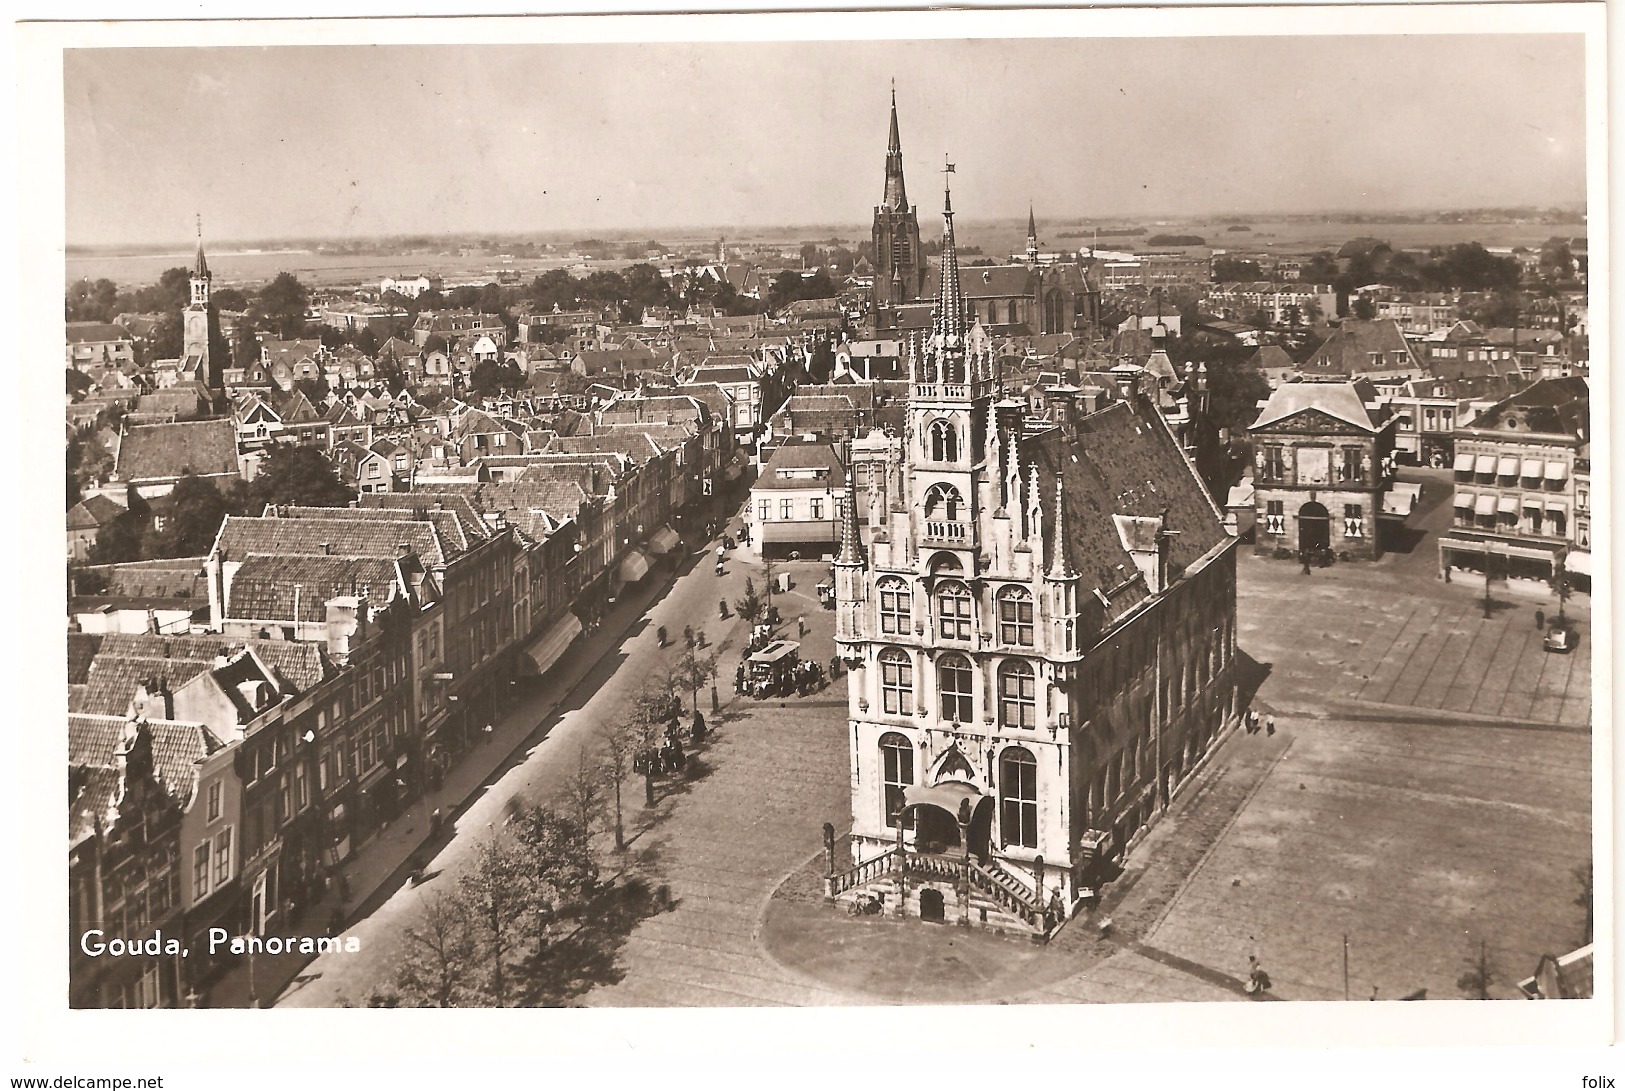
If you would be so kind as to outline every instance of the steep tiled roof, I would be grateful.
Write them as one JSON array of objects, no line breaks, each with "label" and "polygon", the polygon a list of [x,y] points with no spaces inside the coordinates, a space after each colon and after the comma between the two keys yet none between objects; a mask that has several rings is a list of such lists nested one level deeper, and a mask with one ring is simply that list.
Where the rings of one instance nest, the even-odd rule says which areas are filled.
[{"label": "steep tiled roof", "polygon": [[[1119,402],[1077,420],[1075,440],[1068,442],[1062,428],[1053,428],[1023,441],[1019,446],[1024,465],[1036,465],[1045,513],[1045,566],[1049,566],[1055,503],[1055,480],[1059,473],[1065,497],[1066,522],[1063,539],[1071,567],[1082,575],[1084,589],[1110,592],[1137,570],[1126,552],[1111,516],[1156,518],[1166,512],[1168,529],[1177,532],[1170,545],[1170,560],[1176,571],[1188,567],[1227,539],[1222,516],[1155,410],[1137,411],[1127,403]],[[1134,589],[1113,596],[1112,617],[1146,595],[1143,583]]]},{"label": "steep tiled roof", "polygon": [[402,511],[410,511],[432,523],[454,556],[465,551],[493,535],[477,508],[468,502],[467,497],[460,492],[435,489],[423,489],[401,493],[367,494],[360,498],[358,511],[374,513],[383,519],[393,512],[398,519]]},{"label": "steep tiled roof", "polygon": [[205,558],[198,557],[122,563],[104,569],[107,579],[106,595],[130,598],[175,598],[207,601],[207,586],[204,568]]},{"label": "steep tiled roof", "polygon": [[[759,475],[758,487],[775,490],[803,488],[814,489],[829,489],[832,485],[844,486],[844,467],[834,445],[827,443],[804,443],[790,442],[777,447]],[[783,477],[784,472],[823,470],[822,476],[794,477]]]},{"label": "steep tiled roof", "polygon": [[621,454],[640,464],[660,454],[660,448],[643,430],[629,431],[615,429],[592,435],[578,436],[555,436],[549,443],[545,453],[582,454],[610,453]]},{"label": "steep tiled roof", "polygon": [[180,477],[187,473],[199,476],[238,474],[236,435],[232,420],[222,418],[202,421],[131,426],[121,441],[116,464],[118,473],[123,479],[133,482]]},{"label": "steep tiled roof", "polygon": [[165,636],[146,634],[106,634],[98,661],[104,656],[117,657],[185,658],[205,661],[210,668],[216,658],[248,647],[283,679],[297,690],[306,691],[330,675],[332,668],[323,646],[316,643],[279,640],[231,638],[216,634]]},{"label": "steep tiled roof", "polygon": [[1015,266],[1006,265],[987,267],[966,267],[961,271],[962,295],[968,299],[999,297],[1032,296],[1033,292],[1032,282],[1035,275],[1025,265]]},{"label": "steep tiled roof", "polygon": [[[213,667],[213,656],[190,658],[141,657],[118,654],[104,645],[103,650],[95,656],[87,674],[83,707],[86,712],[111,716],[125,716],[138,686],[152,682],[172,690]],[[162,710],[154,710],[153,715],[162,715]]]},{"label": "steep tiled roof", "polygon": [[96,494],[81,501],[67,512],[66,523],[68,530],[99,528],[111,522],[127,509],[104,495]]},{"label": "steep tiled roof", "polygon": [[333,509],[327,517],[282,518],[229,516],[224,520],[216,547],[225,551],[230,561],[250,556],[286,553],[316,555],[328,552],[322,545],[329,545],[332,555],[393,558],[399,554],[398,546],[404,544],[425,566],[438,567],[448,563],[448,551],[434,525],[426,520],[380,517],[370,514],[357,516],[358,509]]},{"label": "steep tiled roof", "polygon": [[281,555],[248,557],[238,569],[230,583],[224,616],[235,619],[316,622],[326,620],[326,602],[334,597],[355,595],[366,589],[372,602],[381,604],[395,593],[405,594],[393,559]]},{"label": "steep tiled roof", "polygon": [[91,663],[103,643],[101,634],[84,633],[70,631],[67,635],[67,653],[68,681],[70,685],[87,683]]},{"label": "steep tiled roof", "polygon": [[[1419,366],[1415,355],[1395,321],[1388,319],[1359,320],[1349,319],[1326,340],[1304,364],[1301,370],[1307,376],[1332,375],[1350,376],[1372,371],[1390,371],[1398,367],[1414,368]],[[1381,353],[1380,364],[1371,360],[1371,353]],[[1395,364],[1395,353],[1401,354],[1403,362]]]},{"label": "steep tiled roof", "polygon": [[68,322],[66,326],[66,340],[68,344],[125,341],[130,339],[129,333],[117,324],[97,322]]},{"label": "steep tiled roof", "polygon": [[[115,757],[128,726],[123,716],[69,714],[69,765],[85,771],[79,790],[70,800],[70,844],[76,844],[94,831],[98,817],[105,823],[121,789]],[[145,734],[150,744],[154,778],[178,805],[188,806],[196,791],[199,762],[225,745],[204,723],[153,720],[143,722],[137,729]]]}]

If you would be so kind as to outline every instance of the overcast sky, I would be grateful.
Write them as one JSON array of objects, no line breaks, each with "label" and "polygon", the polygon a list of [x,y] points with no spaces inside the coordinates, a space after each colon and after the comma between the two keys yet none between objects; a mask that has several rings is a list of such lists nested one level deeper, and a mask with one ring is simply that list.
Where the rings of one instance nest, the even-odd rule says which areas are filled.
[{"label": "overcast sky", "polygon": [[330,47],[72,50],[65,55],[67,242],[77,244],[180,241],[190,237],[195,210],[215,240],[465,231],[580,231],[736,224],[864,224],[881,195],[889,82],[895,77],[910,198],[926,213],[940,208],[942,157],[956,161],[955,210],[973,220],[1023,216],[1031,199],[1042,218],[1577,203],[1584,201],[1583,41],[1577,34],[721,44]]}]

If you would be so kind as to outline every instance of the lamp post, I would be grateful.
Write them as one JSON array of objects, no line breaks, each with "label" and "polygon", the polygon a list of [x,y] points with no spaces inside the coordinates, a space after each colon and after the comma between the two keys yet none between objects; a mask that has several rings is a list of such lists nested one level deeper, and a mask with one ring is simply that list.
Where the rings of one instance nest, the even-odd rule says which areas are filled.
[{"label": "lamp post", "polygon": [[720,703],[717,685],[718,667],[715,657],[712,657],[710,676],[711,705],[714,716],[720,713]]},{"label": "lamp post", "polygon": [[1484,558],[1484,589],[1483,616],[1486,621],[1492,618],[1492,609],[1491,586],[1494,556],[1486,543]]}]

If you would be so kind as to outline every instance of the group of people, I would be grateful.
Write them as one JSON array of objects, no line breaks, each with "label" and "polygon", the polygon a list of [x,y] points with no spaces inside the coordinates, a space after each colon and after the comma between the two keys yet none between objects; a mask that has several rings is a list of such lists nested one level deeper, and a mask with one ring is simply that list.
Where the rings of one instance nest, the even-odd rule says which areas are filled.
[{"label": "group of people", "polygon": [[1262,729],[1269,736],[1273,736],[1275,732],[1275,722],[1273,714],[1265,714],[1262,718],[1255,709],[1249,708],[1243,718],[1243,726],[1247,734],[1254,734]]},{"label": "group of people", "polygon": [[[632,766],[634,773],[651,775],[680,774],[686,770],[687,757],[681,739],[682,732],[680,715],[675,715],[666,725],[660,744],[643,749],[634,755]],[[696,745],[704,740],[707,730],[705,720],[701,712],[695,708],[690,723],[689,732],[690,742]]]}]

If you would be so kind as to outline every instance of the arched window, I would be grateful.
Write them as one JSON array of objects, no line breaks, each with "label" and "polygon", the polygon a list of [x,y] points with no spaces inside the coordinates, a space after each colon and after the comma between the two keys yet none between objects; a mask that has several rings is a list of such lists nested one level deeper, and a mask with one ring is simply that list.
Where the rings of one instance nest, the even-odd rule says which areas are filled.
[{"label": "arched window", "polygon": [[1001,644],[1029,647],[1034,645],[1034,616],[1032,595],[1025,588],[1010,586],[1001,589],[998,593],[998,606]]},{"label": "arched window", "polygon": [[912,663],[907,653],[899,649],[891,648],[880,652],[879,659],[881,674],[882,708],[888,714],[909,715],[913,713],[913,694]]},{"label": "arched window", "polygon": [[972,606],[970,592],[966,585],[957,581],[945,581],[938,586],[936,594],[937,598],[940,632],[941,638],[969,641],[972,634]]},{"label": "arched window", "polygon": [[972,697],[972,669],[970,661],[966,657],[956,654],[948,654],[941,657],[937,662],[940,700],[941,718],[963,723],[973,722],[974,716]]},{"label": "arched window", "polygon": [[900,820],[903,806],[905,789],[914,783],[914,751],[912,743],[904,736],[895,732],[885,734],[878,740],[882,760],[883,804],[884,815],[887,825],[895,828]]},{"label": "arched window", "polygon": [[962,502],[959,492],[954,486],[944,483],[939,483],[928,489],[925,498],[925,513],[928,518],[938,518],[956,522],[960,518]]},{"label": "arched window", "polygon": [[929,430],[929,457],[935,462],[955,462],[959,459],[957,430],[950,421],[939,419],[931,424]]},{"label": "arched window", "polygon": [[1003,727],[1030,729],[1036,727],[1036,679],[1032,666],[1019,660],[1011,660],[1001,665],[998,673],[1000,708],[1000,723]]},{"label": "arched window", "polygon": [[1017,323],[1017,302],[1013,299],[1008,302],[1008,307],[1007,311],[1009,324],[1013,325]]},{"label": "arched window", "polygon": [[1000,758],[1000,777],[999,782],[1001,841],[1002,846],[1038,847],[1036,761],[1030,752],[1020,747],[1012,747],[1003,751]]},{"label": "arched window", "polygon": [[911,631],[911,594],[905,582],[898,577],[883,577],[877,583],[881,632],[888,635],[905,634]]}]

